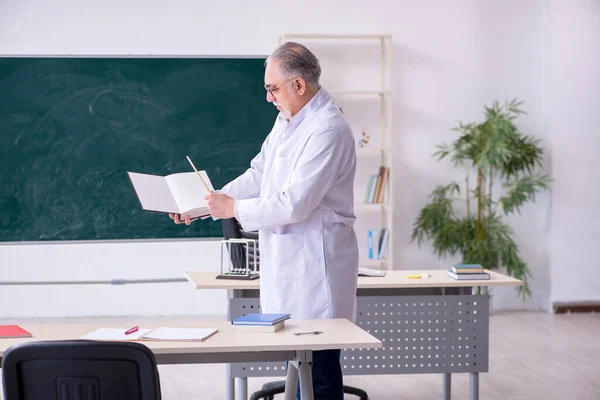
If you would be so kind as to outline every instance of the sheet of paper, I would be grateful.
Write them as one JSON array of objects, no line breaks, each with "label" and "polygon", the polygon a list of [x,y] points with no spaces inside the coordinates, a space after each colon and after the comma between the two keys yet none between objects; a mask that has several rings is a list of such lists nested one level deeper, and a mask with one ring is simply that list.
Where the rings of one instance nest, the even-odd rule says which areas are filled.
[{"label": "sheet of paper", "polygon": [[202,341],[216,333],[217,329],[208,328],[204,329],[200,328],[177,328],[161,327],[146,335],[143,339],[146,340],[169,341]]},{"label": "sheet of paper", "polygon": [[[187,173],[179,173],[166,176],[165,178],[181,212],[185,212],[191,210],[202,207],[209,207],[205,197],[208,193],[202,181],[196,172],[189,172]],[[210,190],[214,190],[208,176],[205,171],[199,171]]]},{"label": "sheet of paper", "polygon": [[137,331],[128,335],[125,335],[126,329],[118,328],[100,328],[85,335],[79,338],[85,340],[94,340],[117,341],[131,341],[138,340],[148,333],[152,331],[152,329],[140,329]]},{"label": "sheet of paper", "polygon": [[168,185],[167,181],[164,177],[132,172],[128,172],[129,176],[131,180],[137,195],[144,210],[174,213],[181,213]]}]

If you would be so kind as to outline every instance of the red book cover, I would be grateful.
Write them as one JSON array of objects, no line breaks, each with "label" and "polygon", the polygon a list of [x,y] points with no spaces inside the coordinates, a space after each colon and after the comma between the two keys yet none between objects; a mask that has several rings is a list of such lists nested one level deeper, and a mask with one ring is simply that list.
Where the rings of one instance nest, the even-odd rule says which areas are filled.
[{"label": "red book cover", "polygon": [[0,325],[0,338],[13,338],[32,337],[31,333],[25,330],[17,325]]}]

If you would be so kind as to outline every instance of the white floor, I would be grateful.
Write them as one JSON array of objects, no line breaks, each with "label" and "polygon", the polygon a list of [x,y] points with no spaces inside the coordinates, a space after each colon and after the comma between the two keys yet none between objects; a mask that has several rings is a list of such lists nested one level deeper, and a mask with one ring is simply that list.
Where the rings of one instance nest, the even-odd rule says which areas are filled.
[{"label": "white floor", "polygon": [[[505,312],[492,314],[490,332],[490,371],[480,376],[480,399],[485,400],[600,400],[600,314],[555,315],[536,312]],[[190,399],[223,399],[225,395],[224,386],[225,367],[221,365],[195,365],[173,366],[159,366],[163,399],[167,400]],[[441,399],[442,380],[440,375],[389,375],[385,376],[345,376],[345,383],[366,390],[372,400],[418,400]],[[468,399],[468,374],[458,374],[452,376],[452,399]],[[250,393],[259,389],[264,382],[273,380],[273,378],[250,378],[248,384]],[[12,322],[25,323],[37,322],[74,323],[73,319],[47,321],[0,321],[0,323]],[[181,318],[160,318],[159,320],[173,322]],[[94,321],[105,322],[111,319],[101,318]],[[90,318],[76,322],[91,322]],[[186,319],[205,319],[200,316]],[[346,399],[357,399],[353,395]]]}]

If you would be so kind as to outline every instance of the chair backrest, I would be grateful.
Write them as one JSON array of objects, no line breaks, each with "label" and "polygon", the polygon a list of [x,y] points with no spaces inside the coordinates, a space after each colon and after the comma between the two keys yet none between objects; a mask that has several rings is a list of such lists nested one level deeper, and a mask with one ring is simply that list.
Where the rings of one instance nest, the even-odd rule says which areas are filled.
[{"label": "chair backrest", "polygon": [[147,347],[139,343],[119,342],[102,342],[78,340],[64,341],[33,342],[11,347],[4,354],[2,362],[2,375],[5,400],[161,400],[159,376],[154,355]]},{"label": "chair backrest", "polygon": [[[221,220],[223,233],[225,239],[238,238],[251,239],[256,240],[256,253],[250,245],[249,249],[249,253],[248,257],[251,265],[251,267],[256,260],[257,270],[260,270],[260,250],[258,244],[258,232],[250,232],[244,231],[238,221],[234,218]],[[244,244],[229,244],[228,246],[232,264],[237,269],[244,269],[246,260],[246,252]]]}]

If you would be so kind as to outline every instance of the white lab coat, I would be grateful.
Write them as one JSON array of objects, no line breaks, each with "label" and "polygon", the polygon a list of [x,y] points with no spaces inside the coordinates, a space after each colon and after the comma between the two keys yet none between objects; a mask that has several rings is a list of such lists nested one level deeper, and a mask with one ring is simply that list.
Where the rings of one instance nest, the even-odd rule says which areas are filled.
[{"label": "white lab coat", "polygon": [[252,160],[250,169],[220,190],[236,199],[236,215],[245,231],[259,230],[260,266],[260,294],[262,313],[290,313],[293,319],[346,318],[355,322],[358,257],[358,246],[353,226],[355,221],[353,187],[356,165],[355,143],[351,128],[326,90],[322,88],[289,122],[279,115],[259,154]]}]

